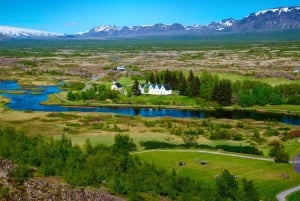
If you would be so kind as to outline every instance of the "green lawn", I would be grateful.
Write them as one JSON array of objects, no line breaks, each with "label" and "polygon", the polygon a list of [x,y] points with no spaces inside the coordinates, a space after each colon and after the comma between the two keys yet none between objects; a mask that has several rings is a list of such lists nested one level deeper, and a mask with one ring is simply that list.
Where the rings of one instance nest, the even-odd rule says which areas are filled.
[{"label": "green lawn", "polygon": [[[253,160],[233,157],[199,153],[167,152],[155,151],[153,152],[146,152],[137,154],[144,160],[153,163],[168,170],[175,169],[180,175],[189,176],[194,179],[199,180],[210,186],[214,186],[214,177],[222,172],[222,170],[227,169],[233,174],[238,176],[239,179],[244,178],[251,180],[253,180],[260,194],[264,199],[274,197],[277,193],[290,187],[293,187],[300,184],[300,175],[294,172],[292,164],[277,164],[273,162]],[[207,161],[209,165],[202,166],[195,160]],[[180,167],[177,165],[179,161],[184,161],[187,166]],[[290,177],[287,179],[282,177],[283,174],[286,174]]]},{"label": "green lawn", "polygon": [[296,191],[298,192],[295,192],[291,194],[288,196],[287,197],[287,201],[299,201],[300,199],[300,191]]}]

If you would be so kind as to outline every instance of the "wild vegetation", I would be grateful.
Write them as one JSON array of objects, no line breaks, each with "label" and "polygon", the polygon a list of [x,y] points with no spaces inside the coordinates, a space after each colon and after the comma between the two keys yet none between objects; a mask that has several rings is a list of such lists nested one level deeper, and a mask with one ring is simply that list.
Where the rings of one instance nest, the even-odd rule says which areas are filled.
[{"label": "wild vegetation", "polygon": [[[259,196],[255,189],[252,181],[243,180],[243,190],[239,190],[239,184],[235,179],[228,171],[224,171],[220,177],[216,179],[217,189],[217,193],[212,189],[206,187],[198,181],[193,180],[188,177],[178,176],[175,171],[170,173],[151,164],[143,161],[136,157],[129,154],[130,151],[136,150],[136,146],[128,136],[124,135],[116,135],[114,145],[109,147],[102,145],[92,146],[88,140],[85,144],[83,150],[76,146],[72,146],[72,141],[64,136],[59,140],[50,139],[46,141],[45,139],[39,136],[33,137],[27,137],[23,134],[15,132],[13,129],[2,129],[0,132],[0,156],[12,160],[19,166],[11,173],[20,185],[27,179],[38,173],[45,176],[60,176],[70,184],[77,186],[102,186],[115,193],[120,194],[127,195],[130,200],[146,200],[147,197],[167,197],[173,200],[221,200],[224,196],[229,198],[234,196],[235,200],[249,200],[248,193],[252,194],[251,201],[259,201]],[[229,183],[234,182],[234,187]]]},{"label": "wild vegetation", "polygon": [[[257,199],[255,191],[265,200],[273,200],[276,193],[297,184],[299,177],[293,171],[292,164],[285,164],[299,153],[299,127],[282,124],[268,118],[261,121],[246,119],[233,120],[222,118],[193,119],[132,117],[109,114],[55,113],[24,111],[12,111],[5,106],[9,99],[0,97],[1,125],[1,135],[6,137],[0,142],[13,141],[3,147],[3,155],[20,165],[13,174],[21,181],[31,176],[48,175],[57,176],[74,185],[104,187],[117,194],[122,194],[133,200],[170,199],[184,200],[183,197],[196,200],[202,198],[218,198],[218,192],[226,194],[229,200],[243,199],[247,197]],[[50,96],[47,104],[99,106],[105,104],[124,104],[137,106],[198,108],[213,109],[240,109],[299,114],[300,87],[299,74],[293,71],[299,68],[300,46],[298,33],[288,33],[246,35],[246,39],[239,36],[226,36],[209,38],[185,37],[99,41],[56,40],[50,41],[0,41],[0,79],[18,80],[19,84],[27,87],[59,84],[64,92]],[[208,149],[253,154],[261,154],[265,157],[273,157],[278,163],[233,159],[223,156],[201,155],[201,160],[209,162],[207,166],[201,166],[195,162],[198,156],[182,153],[165,154],[152,152],[140,154],[140,159],[118,149],[123,143],[115,145],[115,134],[131,136],[125,144],[136,145],[137,150],[160,148],[169,149]],[[177,93],[171,96],[161,96],[139,95],[134,83],[169,83]],[[110,90],[111,82],[116,79],[128,92],[126,96]],[[223,176],[235,184],[232,189],[222,180]],[[278,38],[285,38],[291,36],[291,41],[275,42]],[[119,65],[126,66],[126,71],[113,70]],[[9,144],[22,140],[15,150]],[[0,187],[0,195],[7,193],[7,189]],[[14,127],[16,131],[4,130],[6,126]],[[177,166],[180,161],[187,162],[184,167]],[[218,183],[213,176],[222,174]],[[242,181],[243,177],[253,180],[254,184],[250,181]],[[238,175],[237,180],[232,180],[232,175]],[[257,36],[265,40],[256,40]],[[113,170],[110,176],[107,171]],[[223,171],[227,168],[231,173]],[[94,166],[101,167],[99,171]]]}]

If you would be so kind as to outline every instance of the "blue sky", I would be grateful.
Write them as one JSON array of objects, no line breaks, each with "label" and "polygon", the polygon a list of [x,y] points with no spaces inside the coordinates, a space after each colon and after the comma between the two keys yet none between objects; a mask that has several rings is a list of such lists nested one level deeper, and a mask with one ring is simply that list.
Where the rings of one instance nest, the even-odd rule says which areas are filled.
[{"label": "blue sky", "polygon": [[138,25],[146,25],[158,23],[164,23],[171,24],[177,22],[185,25],[202,24],[206,24],[212,21],[219,21],[226,18],[232,17],[236,19],[240,19],[249,14],[258,11],[283,6],[293,6],[300,5],[299,0],[204,0],[83,0],[0,0],[1,9],[0,18],[0,25],[5,26],[12,26],[37,29],[42,30],[60,33],[74,33],[86,31],[96,26],[103,25],[129,26]]}]

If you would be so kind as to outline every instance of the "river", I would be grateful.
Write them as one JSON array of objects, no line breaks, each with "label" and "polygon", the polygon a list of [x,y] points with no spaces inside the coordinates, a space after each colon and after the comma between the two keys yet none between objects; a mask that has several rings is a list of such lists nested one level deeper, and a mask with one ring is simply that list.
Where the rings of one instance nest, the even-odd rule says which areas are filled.
[{"label": "river", "polygon": [[254,111],[238,110],[197,110],[175,109],[151,108],[121,107],[110,107],[106,106],[98,107],[89,107],[77,106],[71,107],[55,105],[44,105],[39,103],[47,100],[49,94],[60,92],[59,86],[41,86],[33,88],[23,88],[15,81],[2,81],[0,84],[0,95],[9,98],[10,102],[7,107],[14,110],[27,111],[63,112],[94,112],[111,113],[124,115],[150,117],[163,117],[165,116],[181,118],[206,118],[213,117],[217,118],[240,119],[250,119],[266,121],[274,121],[294,125],[300,125],[300,117],[295,115],[285,114],[263,113]]}]

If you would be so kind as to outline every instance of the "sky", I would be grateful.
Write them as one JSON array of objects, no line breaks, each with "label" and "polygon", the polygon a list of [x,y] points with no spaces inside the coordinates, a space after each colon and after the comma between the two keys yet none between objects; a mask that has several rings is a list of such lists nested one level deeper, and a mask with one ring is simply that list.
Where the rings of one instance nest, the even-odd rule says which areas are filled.
[{"label": "sky", "polygon": [[150,25],[158,23],[163,23],[167,24],[180,23],[184,25],[190,25],[199,24],[203,25],[213,21],[218,21],[231,17],[236,19],[240,19],[252,13],[262,10],[284,6],[296,6],[300,5],[300,0],[0,0],[0,26],[10,26],[35,29],[59,33],[69,34],[83,32],[97,26],[104,25],[126,26],[143,25]]}]

